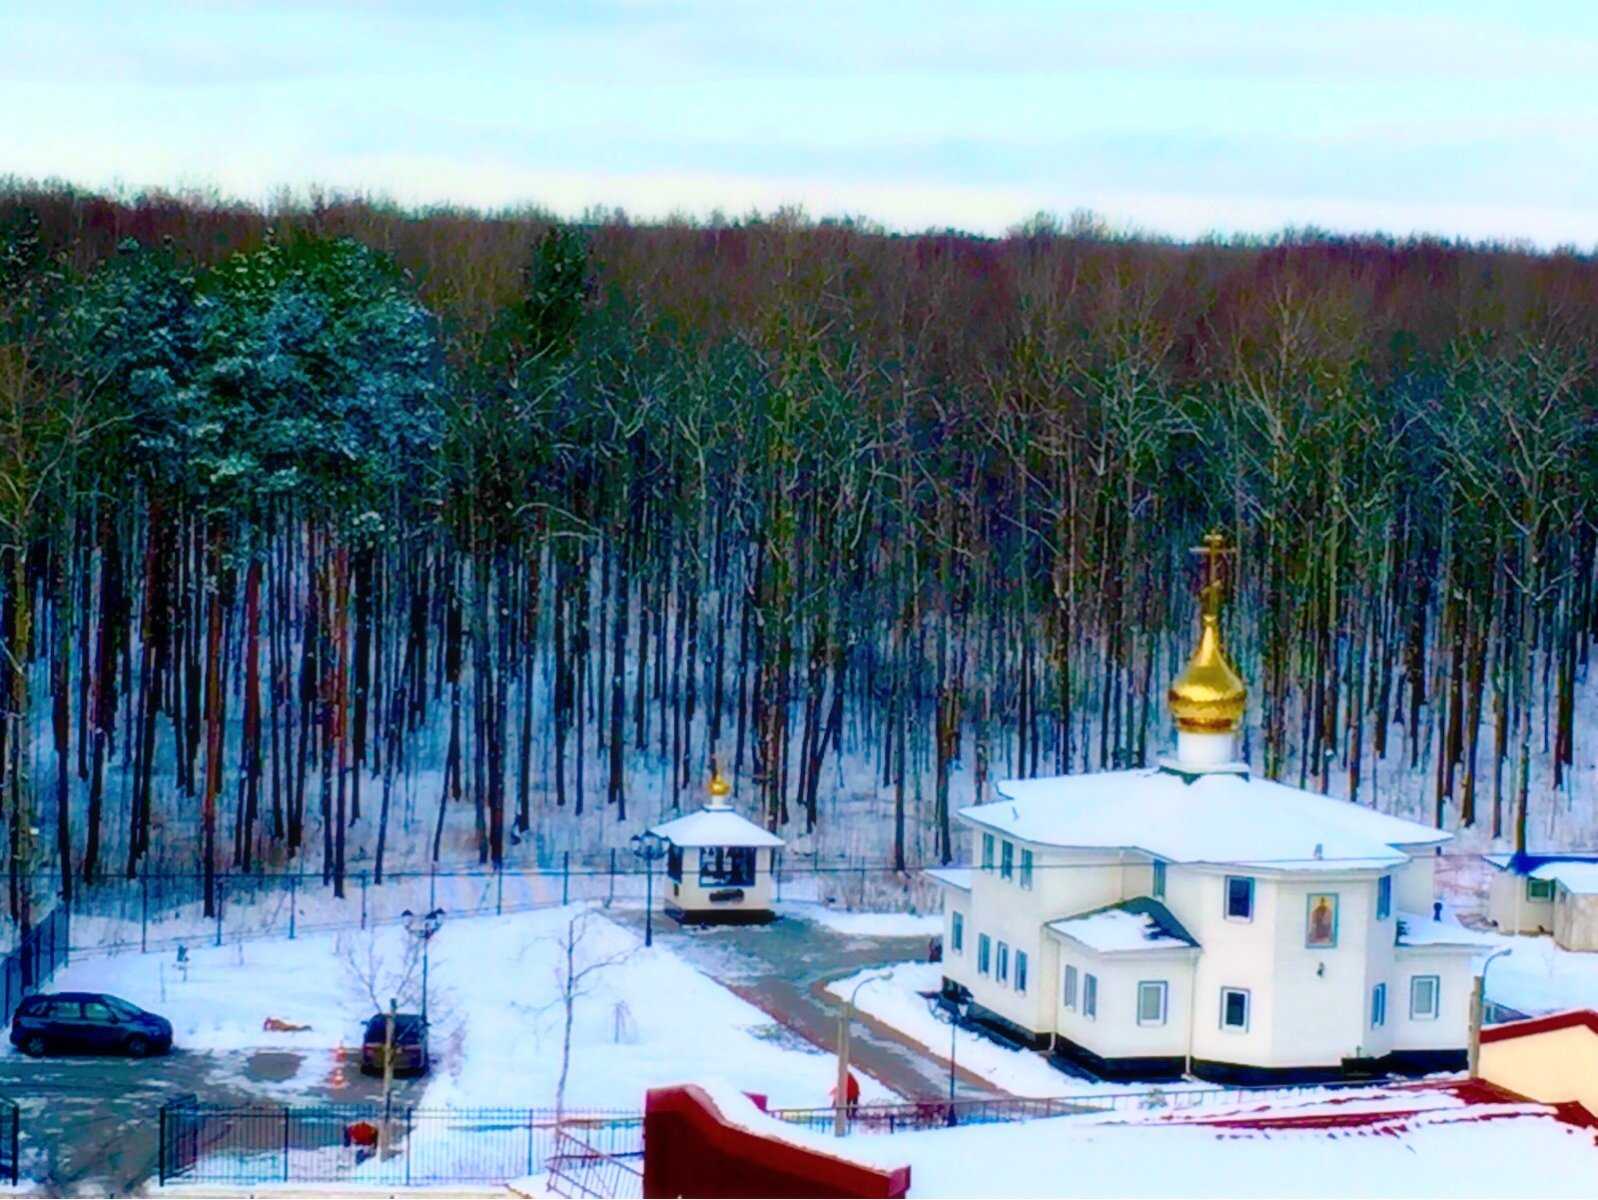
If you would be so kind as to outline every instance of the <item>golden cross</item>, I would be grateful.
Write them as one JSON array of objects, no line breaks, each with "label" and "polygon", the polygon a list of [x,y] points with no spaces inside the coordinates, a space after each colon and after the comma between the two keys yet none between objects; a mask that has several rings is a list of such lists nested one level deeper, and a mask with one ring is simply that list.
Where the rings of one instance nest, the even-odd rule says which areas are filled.
[{"label": "golden cross", "polygon": [[1224,557],[1235,554],[1237,550],[1226,546],[1224,535],[1217,531],[1205,535],[1202,546],[1192,548],[1191,553],[1203,556],[1206,560],[1204,585],[1200,589],[1201,610],[1205,616],[1218,616],[1224,588],[1222,580],[1222,561]]}]

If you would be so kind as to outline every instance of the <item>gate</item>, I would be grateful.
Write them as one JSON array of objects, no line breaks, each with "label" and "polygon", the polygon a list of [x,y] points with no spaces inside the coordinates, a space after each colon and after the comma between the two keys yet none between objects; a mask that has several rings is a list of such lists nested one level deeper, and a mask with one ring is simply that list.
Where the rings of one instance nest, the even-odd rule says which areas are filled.
[{"label": "gate", "polygon": [[196,1095],[190,1093],[181,1095],[163,1105],[159,1111],[159,1145],[158,1164],[159,1182],[163,1185],[193,1172],[198,1160],[200,1127],[205,1118],[199,1108]]}]

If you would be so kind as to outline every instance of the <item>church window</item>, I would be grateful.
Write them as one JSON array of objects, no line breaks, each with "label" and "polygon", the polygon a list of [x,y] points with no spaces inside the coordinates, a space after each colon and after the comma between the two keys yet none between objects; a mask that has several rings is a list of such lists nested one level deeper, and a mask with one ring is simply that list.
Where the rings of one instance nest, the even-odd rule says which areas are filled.
[{"label": "church window", "polygon": [[1062,1004],[1065,1009],[1074,1010],[1077,1005],[1078,970],[1074,965],[1068,964],[1064,967],[1062,989]]},{"label": "church window", "polygon": [[1006,941],[1000,940],[997,945],[995,972],[995,980],[1001,984],[1006,984],[1009,980],[1009,959],[1010,949]]},{"label": "church window", "polygon": [[1390,916],[1392,897],[1392,876],[1382,876],[1378,882],[1377,905],[1377,920],[1383,920]]},{"label": "church window", "polygon": [[1437,975],[1412,976],[1410,991],[1410,1017],[1414,1020],[1435,1020],[1439,1014],[1440,979]]},{"label": "church window", "polygon": [[1385,983],[1379,983],[1373,988],[1371,1000],[1371,1025],[1373,1029],[1385,1025],[1387,989]]},{"label": "church window", "polygon": [[1138,985],[1138,1024],[1144,1026],[1153,1026],[1164,1025],[1167,1019],[1168,985],[1166,981],[1141,981]]},{"label": "church window", "polygon": [[994,864],[994,835],[985,832],[981,838],[981,868],[986,871],[992,871]]},{"label": "church window", "polygon": [[1014,874],[1014,845],[1006,840],[1001,843],[1000,854],[1000,875],[1002,879],[1012,879]]},{"label": "church window", "polygon": [[1023,889],[1030,890],[1033,885],[1033,852],[1029,849],[1022,849],[1020,853],[1020,865],[1019,886]]},{"label": "church window", "polygon": [[1247,989],[1225,987],[1221,988],[1221,1027],[1245,1032],[1249,1026],[1249,1017],[1250,995]]},{"label": "church window", "polygon": [[958,954],[963,953],[963,931],[964,921],[962,913],[956,911],[951,914],[951,952]]},{"label": "church window", "polygon": [[1254,908],[1254,879],[1247,877],[1229,877],[1225,878],[1226,898],[1226,907],[1225,914],[1229,919],[1242,920],[1252,920]]},{"label": "church window", "polygon": [[700,847],[699,882],[702,886],[725,886],[744,887],[753,886],[755,879],[757,849],[753,847]]},{"label": "church window", "polygon": [[1154,898],[1163,899],[1166,893],[1166,863],[1162,860],[1154,860],[1152,867],[1152,882],[1151,891]]},{"label": "church window", "polygon": [[1026,993],[1028,980],[1028,957],[1026,952],[1018,949],[1015,954],[1015,988],[1018,993]]},{"label": "church window", "polygon": [[991,942],[989,935],[979,933],[977,947],[977,965],[978,973],[982,975],[988,975],[990,970]]},{"label": "church window", "polygon": [[1527,899],[1531,901],[1547,902],[1552,900],[1554,896],[1554,880],[1530,878],[1527,881]]},{"label": "church window", "polygon": [[1084,1017],[1091,1019],[1096,1019],[1098,981],[1095,975],[1091,973],[1086,973],[1083,978],[1083,987],[1082,1010]]}]

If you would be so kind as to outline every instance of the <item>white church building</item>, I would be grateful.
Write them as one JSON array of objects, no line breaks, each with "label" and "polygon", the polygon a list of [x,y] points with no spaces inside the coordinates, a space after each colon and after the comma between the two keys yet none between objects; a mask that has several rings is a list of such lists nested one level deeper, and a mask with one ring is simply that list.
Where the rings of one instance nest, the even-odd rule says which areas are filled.
[{"label": "white church building", "polygon": [[1434,856],[1450,834],[1355,804],[1253,777],[1235,747],[1247,691],[1225,657],[1219,628],[1221,539],[1211,535],[1199,647],[1168,695],[1178,727],[1178,754],[1155,768],[997,783],[997,799],[959,812],[970,832],[973,867],[930,870],[945,894],[944,987],[969,989],[974,1017],[1104,1078],[1157,1078],[1186,1074],[1240,1082],[1325,1078],[1372,1071],[1453,1069],[1465,1066],[1474,958],[1484,950],[1481,936],[1432,919]]}]

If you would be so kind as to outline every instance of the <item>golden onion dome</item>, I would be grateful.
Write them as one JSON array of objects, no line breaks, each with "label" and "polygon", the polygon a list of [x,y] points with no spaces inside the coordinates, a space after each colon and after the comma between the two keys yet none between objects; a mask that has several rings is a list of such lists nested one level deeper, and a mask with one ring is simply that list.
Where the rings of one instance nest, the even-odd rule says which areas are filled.
[{"label": "golden onion dome", "polygon": [[719,804],[725,801],[732,791],[731,785],[720,772],[718,767],[713,764],[711,777],[707,789],[713,804]]},{"label": "golden onion dome", "polygon": [[1169,705],[1180,731],[1194,733],[1228,733],[1237,731],[1245,709],[1247,694],[1246,686],[1226,657],[1221,640],[1219,613],[1223,591],[1218,572],[1220,556],[1225,553],[1223,539],[1217,534],[1210,534],[1199,552],[1209,558],[1209,580],[1200,591],[1202,626],[1199,644],[1184,670],[1172,684],[1168,692]]}]

